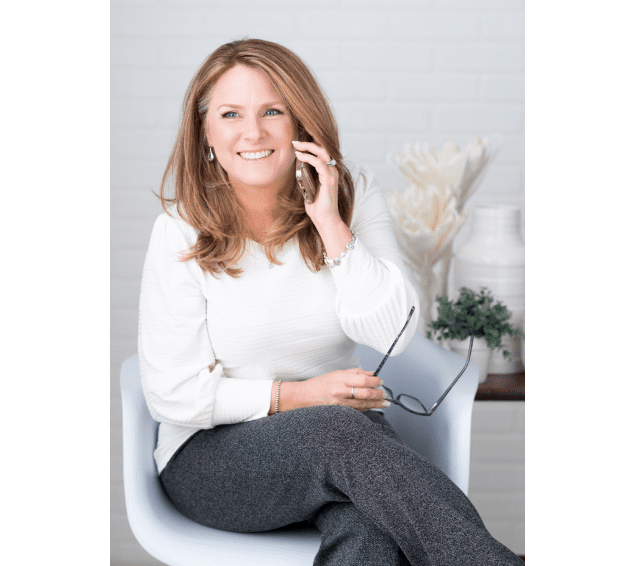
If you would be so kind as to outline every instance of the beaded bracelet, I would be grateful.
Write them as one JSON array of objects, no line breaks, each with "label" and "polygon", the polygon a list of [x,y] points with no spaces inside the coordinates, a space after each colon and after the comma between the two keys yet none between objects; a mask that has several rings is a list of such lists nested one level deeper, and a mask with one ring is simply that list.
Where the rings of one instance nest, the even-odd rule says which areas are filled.
[{"label": "beaded bracelet", "polygon": [[275,414],[279,413],[278,412],[278,407],[280,392],[280,388],[282,380],[279,380],[278,383],[277,388],[277,392],[275,406]]},{"label": "beaded bracelet", "polygon": [[351,229],[352,236],[352,240],[346,244],[346,249],[341,253],[340,257],[332,260],[327,257],[326,252],[323,253],[326,265],[330,268],[332,268],[341,264],[341,260],[346,256],[348,252],[354,248],[354,245],[357,239],[355,232]]}]

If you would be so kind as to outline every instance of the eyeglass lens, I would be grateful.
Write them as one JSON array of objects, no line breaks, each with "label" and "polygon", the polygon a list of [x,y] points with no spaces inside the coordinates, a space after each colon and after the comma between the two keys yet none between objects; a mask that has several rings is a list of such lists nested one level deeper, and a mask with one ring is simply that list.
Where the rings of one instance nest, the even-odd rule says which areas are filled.
[{"label": "eyeglass lens", "polygon": [[423,413],[427,412],[420,401],[414,397],[408,395],[402,394],[398,396],[398,401],[401,405],[410,410],[417,412],[423,412]]}]

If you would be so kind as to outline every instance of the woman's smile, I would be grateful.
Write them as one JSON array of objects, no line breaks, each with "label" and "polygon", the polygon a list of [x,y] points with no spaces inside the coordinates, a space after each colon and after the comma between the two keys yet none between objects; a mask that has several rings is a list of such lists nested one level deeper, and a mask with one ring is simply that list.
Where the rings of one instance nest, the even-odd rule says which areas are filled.
[{"label": "woman's smile", "polygon": [[271,149],[272,150],[267,150],[259,152],[239,152],[239,155],[243,158],[247,160],[257,160],[265,158],[271,155],[275,151]]}]

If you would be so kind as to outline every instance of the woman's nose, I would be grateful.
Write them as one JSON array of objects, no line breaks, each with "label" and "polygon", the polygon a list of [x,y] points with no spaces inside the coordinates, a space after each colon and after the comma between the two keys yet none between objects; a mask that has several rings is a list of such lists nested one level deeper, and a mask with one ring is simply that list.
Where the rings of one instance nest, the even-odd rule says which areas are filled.
[{"label": "woman's nose", "polygon": [[244,135],[245,139],[252,141],[256,141],[262,139],[265,134],[263,126],[260,121],[259,117],[251,117],[246,121]]}]

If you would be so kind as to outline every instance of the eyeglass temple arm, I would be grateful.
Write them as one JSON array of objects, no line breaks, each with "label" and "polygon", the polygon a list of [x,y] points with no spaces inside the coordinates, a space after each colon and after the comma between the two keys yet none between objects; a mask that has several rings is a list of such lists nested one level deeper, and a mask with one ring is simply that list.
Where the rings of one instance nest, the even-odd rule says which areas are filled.
[{"label": "eyeglass temple arm", "polygon": [[462,375],[468,366],[470,361],[472,347],[474,339],[474,336],[471,336],[470,339],[469,349],[468,351],[466,363],[461,371],[446,390],[435,404],[431,408],[426,415],[431,415],[446,396],[458,380]]},{"label": "eyeglass temple arm", "polygon": [[387,359],[397,343],[399,339],[405,330],[410,320],[415,309],[415,305],[411,309],[406,322],[400,332],[396,338],[388,351],[382,360],[380,364],[372,376],[377,376]]}]

